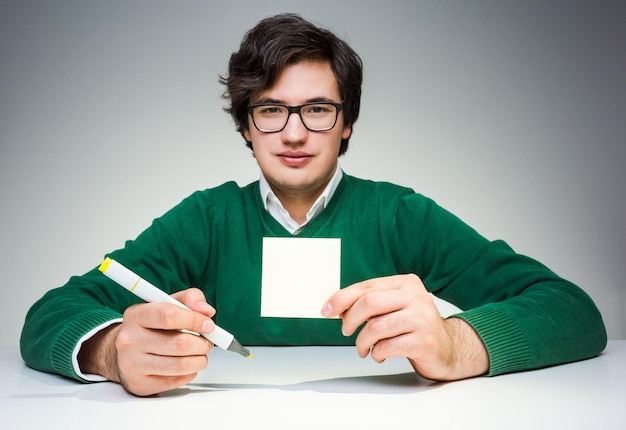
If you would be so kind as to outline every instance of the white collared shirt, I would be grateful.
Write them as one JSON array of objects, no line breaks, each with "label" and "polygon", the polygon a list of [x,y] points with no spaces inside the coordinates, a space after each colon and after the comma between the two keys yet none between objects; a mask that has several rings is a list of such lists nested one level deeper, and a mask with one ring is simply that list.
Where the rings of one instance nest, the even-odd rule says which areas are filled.
[{"label": "white collared shirt", "polygon": [[341,180],[343,174],[341,168],[338,166],[335,173],[320,196],[316,200],[309,210],[306,215],[306,220],[301,226],[293,219],[272,190],[264,175],[261,173],[259,181],[261,198],[266,209],[280,224],[292,234],[296,233],[320,212],[326,207]]}]

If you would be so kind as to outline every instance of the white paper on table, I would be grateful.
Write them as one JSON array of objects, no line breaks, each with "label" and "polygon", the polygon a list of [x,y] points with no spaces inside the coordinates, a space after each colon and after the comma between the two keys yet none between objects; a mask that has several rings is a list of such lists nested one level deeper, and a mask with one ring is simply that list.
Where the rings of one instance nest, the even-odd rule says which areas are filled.
[{"label": "white paper on table", "polygon": [[261,310],[261,317],[310,318],[322,318],[321,309],[326,300],[335,292],[340,289],[341,245],[341,238],[287,238],[265,237],[263,241]]}]

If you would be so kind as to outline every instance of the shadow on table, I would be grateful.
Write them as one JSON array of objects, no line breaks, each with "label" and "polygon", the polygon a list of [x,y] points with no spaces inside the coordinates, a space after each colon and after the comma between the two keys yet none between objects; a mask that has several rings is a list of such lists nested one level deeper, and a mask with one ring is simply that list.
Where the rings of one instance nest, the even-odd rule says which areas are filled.
[{"label": "shadow on table", "polygon": [[265,384],[192,383],[177,390],[173,390],[161,395],[177,395],[175,391],[189,390],[189,387],[196,389],[191,391],[204,391],[254,389],[267,389],[289,391],[313,391],[323,393],[380,394],[409,394],[432,389],[443,384],[425,379],[420,377],[414,372],[386,375],[344,377],[309,381],[283,385]]}]

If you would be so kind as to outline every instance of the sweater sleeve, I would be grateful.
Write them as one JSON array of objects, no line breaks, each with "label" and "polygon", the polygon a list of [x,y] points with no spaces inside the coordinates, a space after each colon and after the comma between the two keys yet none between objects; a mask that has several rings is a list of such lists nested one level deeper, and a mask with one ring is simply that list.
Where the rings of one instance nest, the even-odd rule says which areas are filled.
[{"label": "sweater sleeve", "polygon": [[[41,371],[59,374],[82,381],[86,381],[75,370],[74,363],[80,341],[91,331],[122,317],[125,309],[141,300],[100,273],[97,268],[101,261],[97,261],[96,267],[83,275],[71,277],[65,285],[49,291],[33,305],[27,314],[20,339],[20,348],[22,357],[27,365]],[[124,247],[108,254],[170,294],[176,291],[199,285],[206,270],[207,258],[196,258],[202,255],[207,255],[210,241],[210,227],[211,205],[206,203],[206,197],[199,191],[155,221],[133,241],[127,241]]]},{"label": "sweater sleeve", "polygon": [[428,199],[416,194],[410,194],[403,197],[399,203],[397,215],[398,243],[402,252],[398,255],[405,271],[413,271],[421,277],[427,288],[436,295],[454,304],[464,311],[453,316],[464,320],[474,328],[486,347],[490,362],[489,375],[539,368],[588,358],[598,354],[606,347],[607,337],[601,315],[592,300],[581,288],[562,278],[544,265],[529,257],[517,253],[502,240],[489,241],[456,217]]}]

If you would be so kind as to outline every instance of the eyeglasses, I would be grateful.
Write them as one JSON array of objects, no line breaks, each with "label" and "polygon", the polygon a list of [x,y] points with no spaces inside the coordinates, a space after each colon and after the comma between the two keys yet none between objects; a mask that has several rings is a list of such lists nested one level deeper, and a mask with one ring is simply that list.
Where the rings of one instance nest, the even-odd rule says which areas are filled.
[{"label": "eyeglasses", "polygon": [[297,106],[290,106],[276,103],[258,104],[249,105],[247,109],[252,118],[255,127],[261,132],[267,133],[280,132],[285,128],[291,114],[297,113],[306,129],[310,131],[326,131],[332,129],[336,124],[339,112],[343,109],[343,102],[339,103],[329,102],[312,102]]}]

